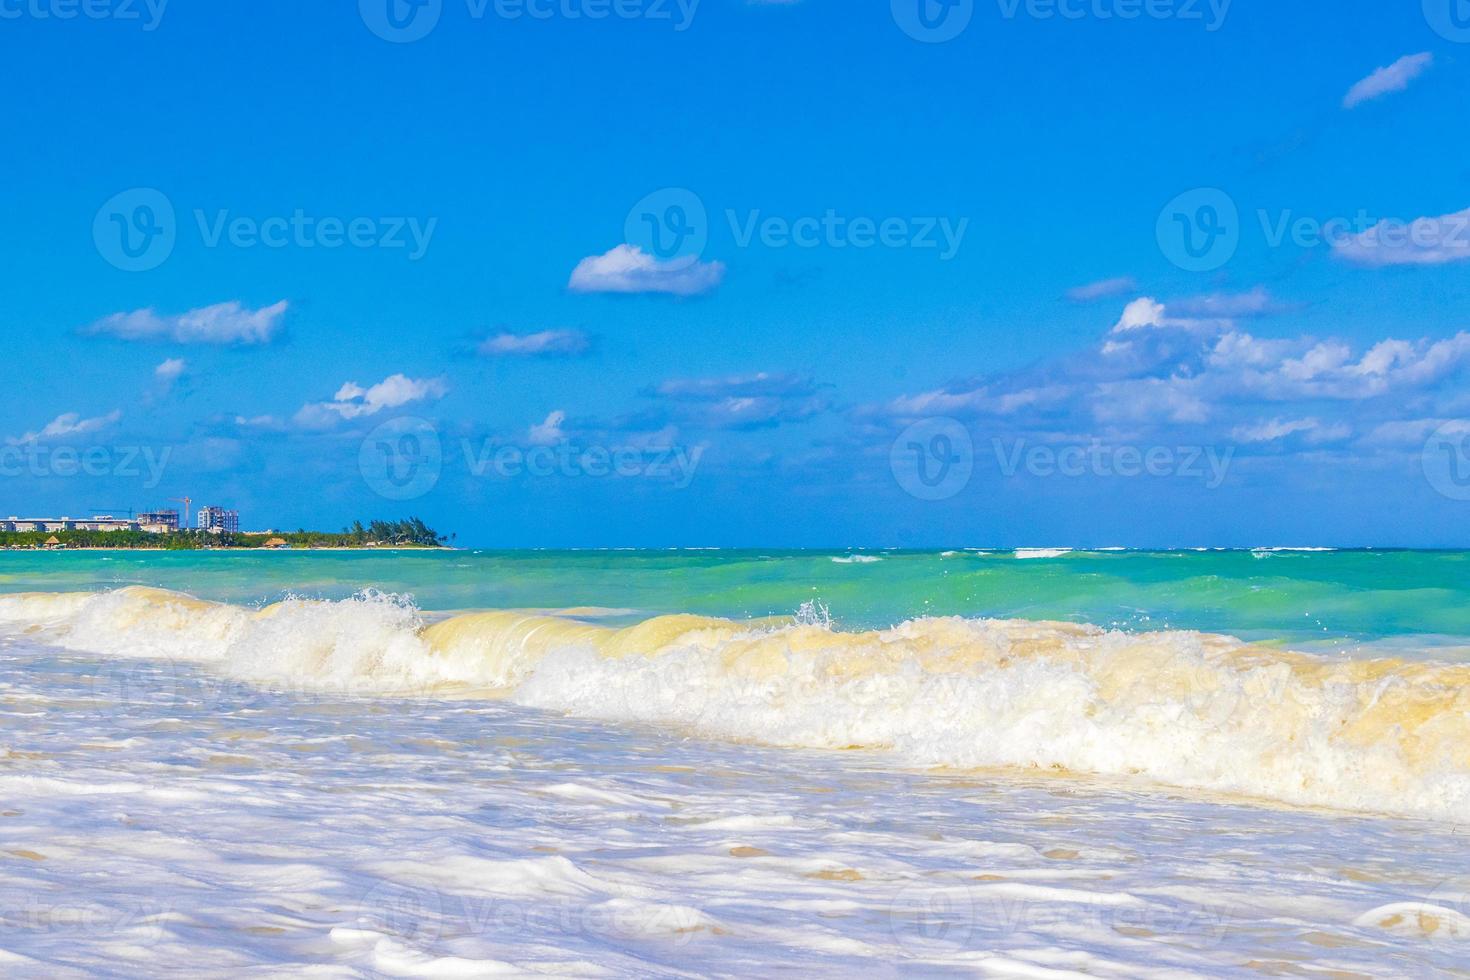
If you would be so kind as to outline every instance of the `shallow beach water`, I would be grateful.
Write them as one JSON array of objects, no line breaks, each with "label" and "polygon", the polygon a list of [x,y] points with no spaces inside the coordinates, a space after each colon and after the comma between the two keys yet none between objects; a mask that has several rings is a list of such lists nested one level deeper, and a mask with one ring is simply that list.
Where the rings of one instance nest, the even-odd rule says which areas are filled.
[{"label": "shallow beach water", "polygon": [[320,975],[765,975],[798,972],[844,975],[1150,976],[1187,974],[1420,976],[1464,969],[1470,947],[1464,831],[1452,826],[1137,792],[1080,778],[893,771],[879,756],[762,749],[596,725],[489,701],[373,701],[279,696],[177,666],[112,664],[12,643],[2,648],[5,745],[0,752],[0,964],[7,976],[112,975],[226,976],[254,967]]},{"label": "shallow beach water", "polygon": [[[1433,613],[1416,634],[1376,610],[1438,605],[1464,591],[1454,556],[1426,556],[1364,588],[1372,555],[1202,558],[926,556],[837,563],[830,558],[527,557],[527,574],[507,583],[509,558],[451,554],[422,559],[297,556],[251,583],[229,558],[3,556],[0,604],[0,972],[7,976],[515,976],[1417,976],[1470,974],[1470,862],[1466,853],[1458,608]],[[944,616],[1019,616],[1014,597],[1036,584],[1037,608],[1074,603],[1079,621],[1114,622],[1115,595],[1149,601],[1148,623],[1257,635],[1255,647],[1222,637],[947,619],[902,622],[942,561],[953,573],[927,600]],[[802,600],[860,596],[870,632],[829,623]],[[1249,597],[1266,583],[1272,608],[1312,594],[1311,628],[1282,613],[1274,633]],[[433,571],[458,564],[517,602],[498,602]],[[514,606],[577,611],[560,617],[449,612]],[[368,585],[401,590],[416,578],[415,602],[350,595]],[[780,616],[744,626],[655,615]],[[1155,565],[1183,560],[1191,575],[1147,581]],[[1292,659],[1322,634],[1327,659]],[[132,588],[163,586],[236,606]],[[1343,768],[1365,753],[1378,767]],[[1340,745],[1337,719],[1355,731]]]}]

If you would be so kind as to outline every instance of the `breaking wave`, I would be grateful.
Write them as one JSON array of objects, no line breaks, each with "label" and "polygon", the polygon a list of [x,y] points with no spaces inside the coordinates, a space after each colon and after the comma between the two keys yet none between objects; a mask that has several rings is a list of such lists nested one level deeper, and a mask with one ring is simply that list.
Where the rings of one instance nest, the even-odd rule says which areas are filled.
[{"label": "breaking wave", "polygon": [[0,596],[0,631],[104,657],[183,660],[262,687],[355,695],[493,697],[588,718],[653,724],[712,737],[786,747],[887,750],[905,765],[970,769],[999,767],[1095,774],[1304,805],[1450,819],[1470,819],[1470,666],[1392,660],[1318,658],[1194,632],[1125,633],[1077,624],[949,618],[913,620],[883,631],[845,633],[813,609],[793,619],[741,623],[692,615],[664,616],[620,629],[568,617],[507,612],[467,613],[431,623],[406,599],[370,592],[342,602],[293,599],[258,609],[208,602],[159,589],[130,588],[103,593]]}]

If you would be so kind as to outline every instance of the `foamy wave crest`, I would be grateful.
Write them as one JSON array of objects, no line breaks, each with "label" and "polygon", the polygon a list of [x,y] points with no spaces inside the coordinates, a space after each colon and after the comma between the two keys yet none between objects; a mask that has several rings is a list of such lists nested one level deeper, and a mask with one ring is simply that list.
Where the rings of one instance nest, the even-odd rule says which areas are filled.
[{"label": "foamy wave crest", "polygon": [[878,632],[842,633],[816,615],[780,622],[741,623],[688,615],[659,617],[622,630],[553,616],[506,612],[466,613],[429,625],[405,599],[368,592],[343,603],[293,599],[255,611],[154,590],[126,589],[93,595],[0,597],[0,629],[29,631],[48,643],[110,656],[186,659],[254,683],[360,694],[485,695],[590,718],[654,724],[721,738],[804,748],[887,750],[907,765],[972,769],[1006,767],[1099,774],[1306,805],[1460,819],[1470,818],[1470,666],[1379,660],[1328,659],[1248,645],[1230,637],[1180,632],[1131,634],[1061,623],[926,618]]}]

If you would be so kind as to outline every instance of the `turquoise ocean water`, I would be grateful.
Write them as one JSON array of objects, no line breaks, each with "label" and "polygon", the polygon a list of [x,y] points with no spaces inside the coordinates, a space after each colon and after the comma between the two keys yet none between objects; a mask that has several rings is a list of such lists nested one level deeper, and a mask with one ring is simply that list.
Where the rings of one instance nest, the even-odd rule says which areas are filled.
[{"label": "turquoise ocean water", "polygon": [[340,600],[367,588],[409,596],[423,611],[600,608],[619,621],[685,612],[741,619],[791,615],[806,601],[826,605],[839,629],[881,628],[926,615],[1074,621],[1127,630],[1185,629],[1228,634],[1254,640],[1347,647],[1401,640],[1406,646],[1455,647],[1470,635],[1470,553],[1399,551],[1263,551],[1074,552],[1052,557],[1017,558],[1017,552],[841,553],[731,551],[689,552],[123,552],[0,553],[0,592],[96,591],[142,584],[238,604],[266,603],[289,595]]}]

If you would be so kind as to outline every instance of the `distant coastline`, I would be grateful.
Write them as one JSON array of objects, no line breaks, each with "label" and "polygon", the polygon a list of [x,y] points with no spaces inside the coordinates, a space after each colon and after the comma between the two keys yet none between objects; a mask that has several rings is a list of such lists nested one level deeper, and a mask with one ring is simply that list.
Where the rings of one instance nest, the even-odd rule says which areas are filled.
[{"label": "distant coastline", "polygon": [[449,550],[451,538],[432,529],[417,518],[393,522],[374,521],[366,525],[358,522],[339,533],[315,531],[241,533],[183,530],[161,533],[137,530],[97,530],[67,529],[0,532],[0,549],[7,551],[195,551],[218,550],[241,551],[328,551]]}]

